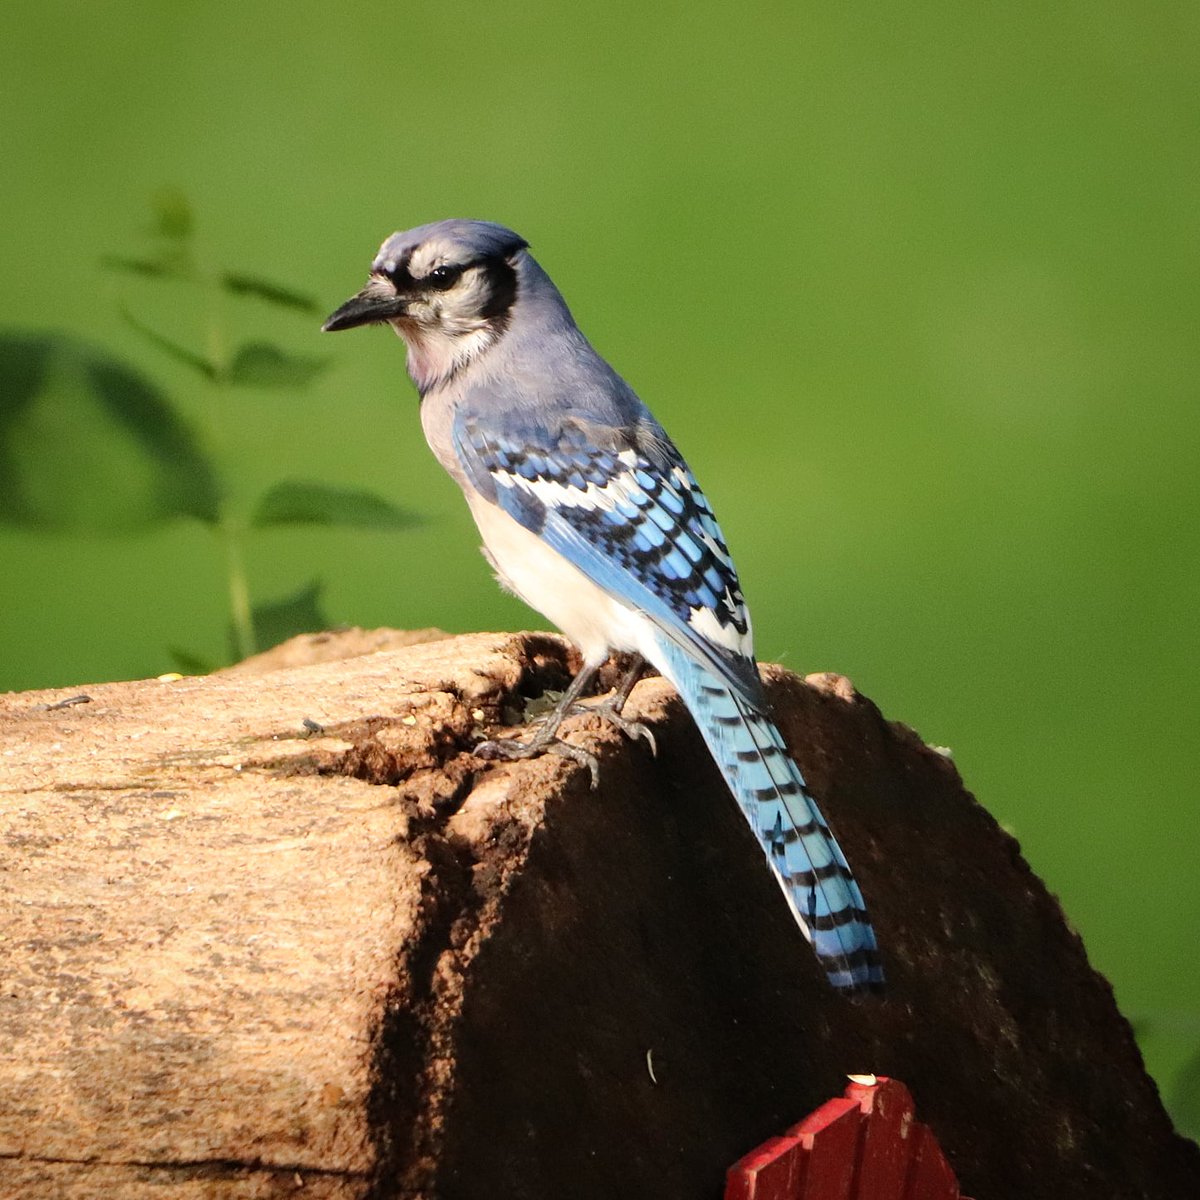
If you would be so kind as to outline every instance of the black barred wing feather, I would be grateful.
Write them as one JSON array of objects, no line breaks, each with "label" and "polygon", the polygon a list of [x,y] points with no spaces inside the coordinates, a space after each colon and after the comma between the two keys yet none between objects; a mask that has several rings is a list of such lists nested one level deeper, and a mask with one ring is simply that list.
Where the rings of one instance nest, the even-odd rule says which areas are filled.
[{"label": "black barred wing feather", "polygon": [[474,485],[530,531],[536,533],[608,593],[646,613],[670,640],[709,664],[754,708],[763,707],[761,688],[753,658],[750,621],[732,560],[710,505],[685,462],[659,428],[643,440],[572,420],[553,430],[544,427],[497,429],[461,415],[454,428],[457,452]]}]

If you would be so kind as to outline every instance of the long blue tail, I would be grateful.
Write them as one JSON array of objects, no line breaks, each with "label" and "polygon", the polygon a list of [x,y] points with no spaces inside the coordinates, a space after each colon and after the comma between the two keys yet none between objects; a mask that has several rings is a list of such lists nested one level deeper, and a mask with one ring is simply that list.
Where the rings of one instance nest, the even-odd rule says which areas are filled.
[{"label": "long blue tail", "polygon": [[657,665],[674,684],[698,726],[733,795],[758,838],[797,921],[834,987],[848,990],[883,984],[883,975],[874,935],[861,893],[844,856],[773,722],[732,692],[712,670],[669,643],[660,647]]}]

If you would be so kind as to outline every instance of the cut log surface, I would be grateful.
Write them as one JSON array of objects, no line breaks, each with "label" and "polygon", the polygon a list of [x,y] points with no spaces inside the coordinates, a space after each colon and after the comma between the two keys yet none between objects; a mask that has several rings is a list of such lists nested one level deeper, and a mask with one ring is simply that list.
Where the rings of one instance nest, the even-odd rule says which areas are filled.
[{"label": "cut log surface", "polygon": [[1200,1151],[1173,1133],[1109,990],[1014,843],[964,790],[952,764],[835,677],[765,672],[782,731],[843,843],[870,904],[890,981],[885,995],[850,999],[829,989],[687,715],[663,680],[643,680],[626,711],[654,727],[658,757],[591,714],[571,718],[568,737],[600,756],[601,787],[590,791],[587,771],[559,757],[491,764],[470,753],[479,738],[526,719],[570,677],[571,651],[557,637],[473,634],[364,654],[393,640],[349,637],[343,662],[323,634],[308,666],[296,648],[235,673],[0,696],[0,1197],[405,1197],[424,1200],[720,1197],[727,1166],[841,1089],[848,1071],[902,1078],[967,1194],[995,1198],[1200,1195]]}]

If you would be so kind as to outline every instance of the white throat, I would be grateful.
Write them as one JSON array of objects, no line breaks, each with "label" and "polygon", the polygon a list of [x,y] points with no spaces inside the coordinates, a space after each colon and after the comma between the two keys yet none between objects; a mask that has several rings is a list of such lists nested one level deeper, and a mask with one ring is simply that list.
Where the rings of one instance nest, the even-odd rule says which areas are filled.
[{"label": "white throat", "polygon": [[499,332],[492,324],[483,324],[473,329],[450,332],[439,326],[430,327],[410,321],[399,320],[392,323],[398,335],[404,339],[408,347],[407,362],[408,372],[422,395],[435,388],[495,342]]}]

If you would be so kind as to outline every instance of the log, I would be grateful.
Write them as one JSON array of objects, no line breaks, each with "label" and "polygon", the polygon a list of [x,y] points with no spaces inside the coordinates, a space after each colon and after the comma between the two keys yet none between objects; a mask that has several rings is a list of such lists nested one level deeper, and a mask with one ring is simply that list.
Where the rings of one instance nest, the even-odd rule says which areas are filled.
[{"label": "log", "polygon": [[764,672],[783,732],[838,833],[871,905],[890,981],[885,995],[850,999],[829,989],[687,715],[662,679],[641,682],[629,710],[655,729],[658,757],[589,714],[570,719],[570,737],[601,756],[599,790],[579,766],[554,756],[516,764],[483,762],[470,753],[480,736],[529,717],[576,665],[561,638],[531,634],[454,637],[348,658],[300,665],[288,654],[239,672],[4,695],[0,709],[0,1197],[462,1197],[719,1197],[729,1164],[839,1090],[851,1071],[903,1079],[967,1193],[982,1198],[1200,1195],[1200,1150],[1174,1134],[1108,986],[1013,841],[964,790],[952,763],[835,677]]}]

